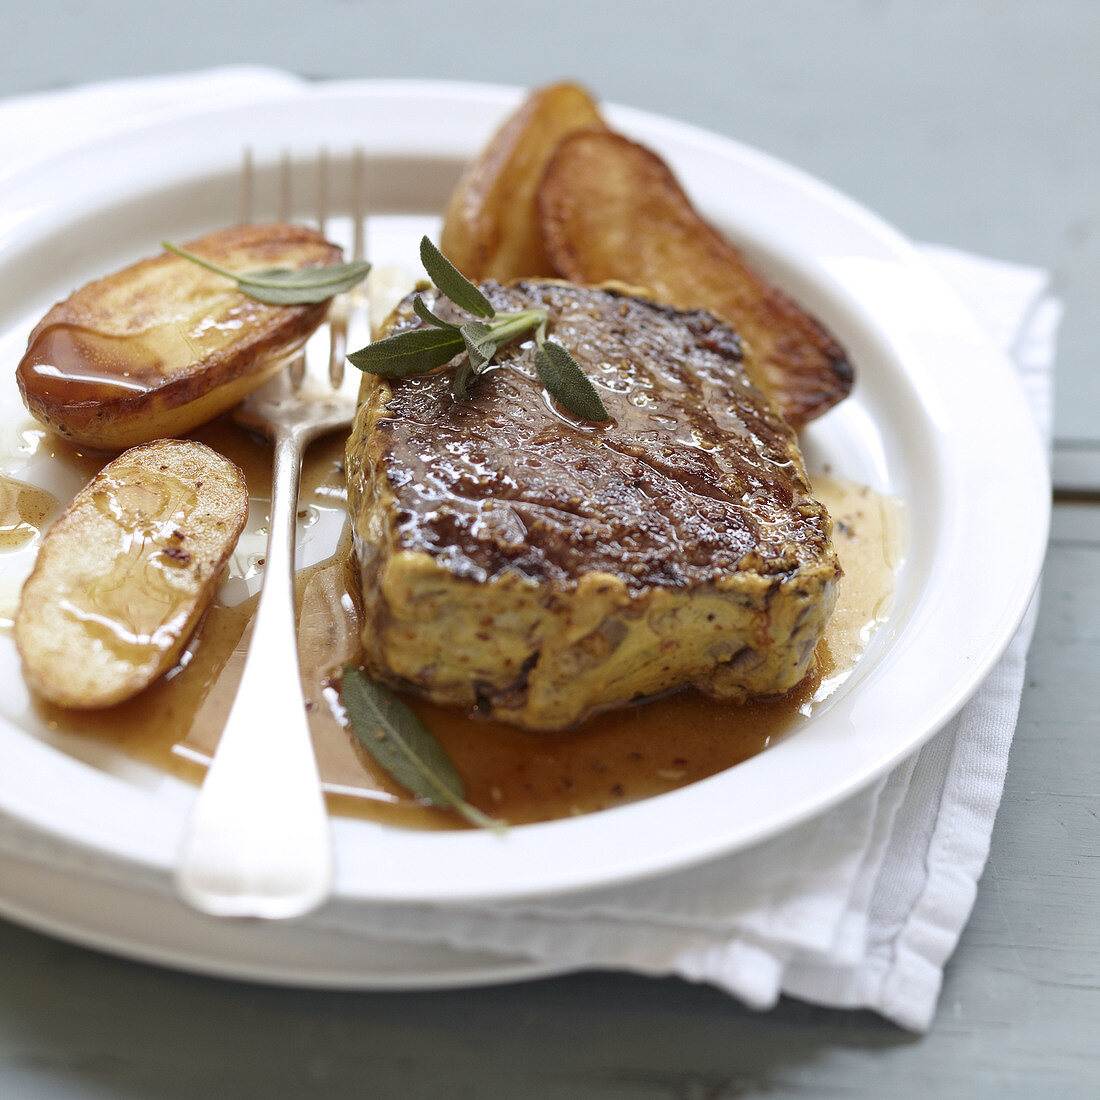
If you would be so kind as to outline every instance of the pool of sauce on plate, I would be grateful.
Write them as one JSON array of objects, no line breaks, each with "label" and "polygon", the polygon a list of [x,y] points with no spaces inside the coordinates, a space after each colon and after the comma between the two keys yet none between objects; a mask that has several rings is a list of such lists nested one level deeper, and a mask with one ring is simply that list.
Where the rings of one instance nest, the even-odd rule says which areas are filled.
[{"label": "pool of sauce on plate", "polygon": [[[681,787],[744,761],[787,733],[839,688],[889,609],[901,547],[899,503],[861,487],[827,476],[815,479],[815,491],[835,519],[835,545],[845,569],[838,604],[809,676],[787,695],[736,706],[691,692],[681,692],[598,716],[565,733],[535,733],[408,698],[450,756],[464,780],[468,799],[489,813],[517,824],[595,811]],[[95,737],[136,758],[193,781],[200,780],[230,708],[245,657],[249,624],[257,600],[254,596],[234,606],[215,601],[177,666],[139,697],[103,711],[72,712],[39,701],[36,708],[52,728]],[[348,530],[332,557],[298,574],[302,677],[319,766],[332,812],[422,828],[460,828],[454,815],[423,806],[385,777],[345,727],[333,678],[358,652],[359,616]],[[270,450],[224,419],[193,434],[239,464],[245,472],[251,498],[264,498],[270,490]],[[340,507],[343,500],[343,441],[331,437],[312,448],[303,477],[300,517],[314,507]],[[68,455],[90,468],[106,460],[94,456]]]}]

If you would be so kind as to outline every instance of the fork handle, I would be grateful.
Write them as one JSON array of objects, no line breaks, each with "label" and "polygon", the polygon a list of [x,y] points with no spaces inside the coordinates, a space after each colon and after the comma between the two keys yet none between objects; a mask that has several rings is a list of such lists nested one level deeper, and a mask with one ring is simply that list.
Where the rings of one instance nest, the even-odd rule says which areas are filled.
[{"label": "fork handle", "polygon": [[201,911],[219,916],[289,918],[311,912],[329,895],[332,877],[332,853],[329,827],[302,694],[298,659],[294,581],[297,505],[304,438],[292,431],[280,432],[275,441],[271,510],[263,583],[242,678],[227,723],[195,805],[176,873],[177,888],[185,901]]}]

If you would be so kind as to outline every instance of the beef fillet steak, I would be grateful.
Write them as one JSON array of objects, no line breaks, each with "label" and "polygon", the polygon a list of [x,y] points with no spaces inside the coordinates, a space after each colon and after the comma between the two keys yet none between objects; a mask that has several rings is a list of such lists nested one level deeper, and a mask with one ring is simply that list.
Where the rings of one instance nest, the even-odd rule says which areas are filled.
[{"label": "beef fillet steak", "polygon": [[[550,313],[549,336],[566,346],[594,383],[612,419],[607,425],[579,422],[556,408],[535,373],[533,340],[502,348],[495,366],[473,381],[465,401],[452,396],[450,371],[394,381],[365,375],[357,421],[348,445],[349,499],[365,604],[363,640],[368,672],[382,681],[532,729],[563,729],[594,712],[686,685],[729,700],[784,692],[803,679],[834,603],[840,569],[830,543],[831,519],[812,496],[794,434],[758,385],[736,332],[704,311],[684,312],[624,292],[548,282],[482,286],[498,312],[541,307]],[[391,318],[391,332],[419,326],[408,298]],[[466,320],[446,299],[433,306],[446,319]]]}]

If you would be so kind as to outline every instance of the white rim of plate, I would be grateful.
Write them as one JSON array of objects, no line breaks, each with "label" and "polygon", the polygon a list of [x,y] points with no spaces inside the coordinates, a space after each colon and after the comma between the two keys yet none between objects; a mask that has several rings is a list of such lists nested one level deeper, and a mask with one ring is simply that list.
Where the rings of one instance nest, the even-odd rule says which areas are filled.
[{"label": "white rim of plate", "polygon": [[[1050,518],[1046,453],[1011,365],[904,237],[861,206],[798,170],[733,141],[659,116],[612,106],[606,112],[614,125],[665,155],[703,213],[725,224],[854,348],[863,397],[841,406],[807,433],[810,449],[844,451],[843,432],[877,417],[880,447],[862,460],[864,475],[909,501],[912,539],[894,613],[847,686],[824,711],[767,751],[732,769],[671,793],[583,817],[512,828],[503,837],[485,832],[421,833],[350,819],[334,819],[338,898],[357,901],[454,903],[516,900],[612,885],[675,871],[757,843],[807,820],[861,790],[922,745],[962,707],[1011,641],[1038,581]],[[364,149],[369,156],[469,158],[523,93],[519,89],[439,82],[387,81],[312,85],[284,99],[192,113],[145,129],[123,132],[55,156],[0,185],[7,220],[0,232],[0,273],[27,260],[44,239],[99,212],[121,210],[185,178],[233,173],[243,144]],[[7,764],[0,774],[0,810],[34,829],[159,874],[171,873],[191,794],[174,797],[141,789],[66,756],[6,721],[0,731]],[[1011,516],[1012,542],[1004,538],[1005,516]]]}]

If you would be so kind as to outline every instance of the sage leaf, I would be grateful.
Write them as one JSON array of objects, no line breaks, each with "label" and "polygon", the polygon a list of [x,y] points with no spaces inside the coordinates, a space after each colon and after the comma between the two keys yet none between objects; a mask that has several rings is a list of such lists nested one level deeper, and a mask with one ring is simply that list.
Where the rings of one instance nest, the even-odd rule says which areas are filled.
[{"label": "sage leaf", "polygon": [[608,422],[610,418],[603,403],[591,382],[569,352],[560,344],[547,340],[539,343],[535,356],[536,369],[545,388],[566,410],[578,417],[597,422]]},{"label": "sage leaf", "polygon": [[491,360],[498,350],[499,343],[494,334],[493,328],[481,322],[471,321],[462,325],[460,331],[474,371],[479,371]]},{"label": "sage leaf", "polygon": [[413,310],[427,328],[409,330],[379,341],[347,356],[352,365],[370,373],[395,377],[417,375],[446,365],[465,348],[467,355],[458,365],[451,387],[456,399],[466,399],[472,378],[490,363],[501,347],[535,329],[535,368],[546,390],[569,414],[602,424],[611,420],[596,389],[566,348],[545,338],[549,314],[543,309],[509,311],[498,315],[481,290],[464,277],[426,236],[421,239],[420,252],[423,265],[440,292],[460,308],[480,318],[457,325],[441,320],[417,294],[413,300]]},{"label": "sage leaf", "polygon": [[456,305],[477,317],[492,319],[496,311],[480,289],[462,275],[425,235],[420,243],[420,255],[423,266],[437,288]]},{"label": "sage leaf", "polygon": [[374,342],[347,356],[348,361],[363,372],[390,377],[403,377],[425,373],[445,365],[462,352],[465,345],[459,330],[430,327],[404,331]]},{"label": "sage leaf", "polygon": [[360,261],[298,269],[281,268],[263,269],[246,272],[232,272],[164,240],[163,247],[187,260],[234,281],[242,292],[255,299],[271,305],[288,305],[320,303],[349,290],[363,280],[370,271],[370,263]]},{"label": "sage leaf", "polygon": [[475,373],[473,364],[468,357],[457,369],[452,384],[452,391],[456,399],[463,400],[467,398],[469,383]]},{"label": "sage leaf", "polygon": [[371,265],[365,261],[336,264],[297,270],[289,269],[272,269],[243,273],[237,277],[238,287],[246,294],[268,304],[285,305],[318,303],[351,289],[366,277]]},{"label": "sage leaf", "polygon": [[460,326],[443,320],[436,315],[427,305],[418,293],[413,299],[413,309],[417,316],[427,324],[440,328],[458,331]]},{"label": "sage leaf", "polygon": [[440,744],[408,706],[366,676],[355,665],[345,665],[343,672],[340,693],[352,731],[370,754],[387,774],[416,797],[434,806],[455,810],[470,823],[482,827],[501,829],[505,824],[488,816],[466,801],[462,780]]}]

